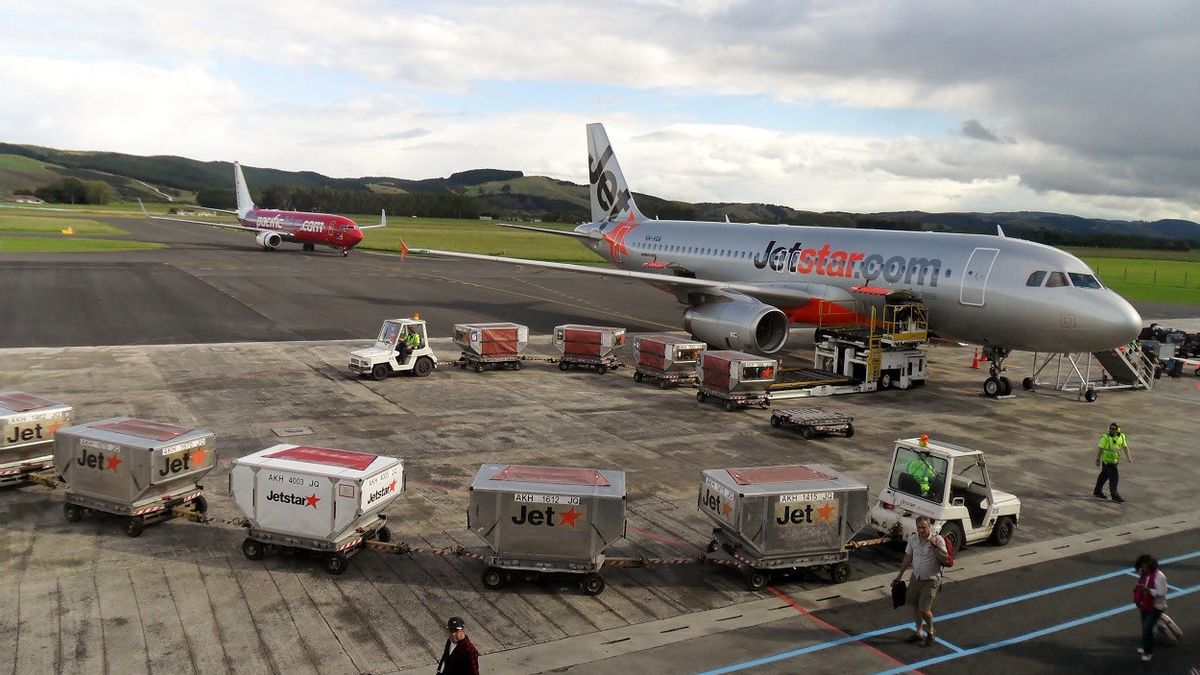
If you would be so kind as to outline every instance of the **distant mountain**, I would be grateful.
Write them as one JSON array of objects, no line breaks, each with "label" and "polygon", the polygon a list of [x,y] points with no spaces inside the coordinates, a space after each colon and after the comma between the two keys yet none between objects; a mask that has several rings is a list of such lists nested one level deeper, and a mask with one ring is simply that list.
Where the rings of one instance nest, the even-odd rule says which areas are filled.
[{"label": "distant mountain", "polygon": [[[1172,218],[1151,222],[1094,219],[1042,212],[961,213],[889,212],[864,214],[802,211],[779,205],[735,203],[688,203],[635,193],[641,210],[651,217],[765,223],[977,233],[995,233],[998,225],[1009,235],[1060,245],[1096,245],[1183,248],[1200,246],[1200,223]],[[453,194],[478,203],[478,213],[500,219],[533,219],[581,222],[591,218],[587,186],[541,176],[525,176],[520,170],[478,169],[454,173],[448,177],[413,180],[388,177],[333,178],[314,172],[295,172],[243,166],[248,183],[263,192],[273,187],[346,190],[390,194]],[[226,162],[203,162],[176,156],[141,156],[107,152],[66,151],[36,146],[0,143],[0,197],[42,187],[68,176],[110,183],[119,198],[191,202],[201,190],[230,190],[233,164]]]}]

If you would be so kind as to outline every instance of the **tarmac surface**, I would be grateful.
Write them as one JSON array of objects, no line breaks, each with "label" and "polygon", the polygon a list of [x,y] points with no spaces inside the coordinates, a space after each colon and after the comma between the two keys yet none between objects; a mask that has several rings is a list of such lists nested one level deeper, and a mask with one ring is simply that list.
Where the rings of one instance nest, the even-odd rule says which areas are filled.
[{"label": "tarmac surface", "polygon": [[[658,331],[678,325],[679,308],[670,297],[643,286],[496,266],[354,254],[257,251],[249,238],[200,228],[203,240],[160,251],[0,258],[4,283],[32,274],[2,300],[7,349],[0,350],[0,383],[74,405],[78,422],[125,414],[205,428],[218,434],[219,467],[204,481],[212,516],[236,518],[226,484],[231,459],[284,441],[403,456],[409,473],[408,490],[387,511],[395,539],[445,555],[361,552],[343,576],[329,576],[314,557],[269,555],[257,563],[241,556],[239,528],[169,520],[130,540],[114,517],[63,520],[61,490],[30,486],[0,490],[0,574],[0,672],[224,672],[353,673],[430,672],[443,646],[445,617],[463,615],[486,672],[698,672],[735,666],[753,672],[877,672],[912,666],[930,672],[1126,671],[1142,666],[1133,657],[1137,620],[1126,610],[1008,645],[967,651],[1127,605],[1132,579],[1118,576],[989,611],[974,607],[1124,569],[1143,548],[1165,560],[1200,550],[1200,513],[1195,511],[1195,427],[1200,378],[1161,379],[1150,392],[1103,392],[1095,404],[1040,390],[997,401],[979,395],[983,372],[970,369],[972,349],[933,345],[930,385],[919,389],[804,401],[855,416],[855,437],[803,440],[793,431],[770,428],[768,411],[727,412],[695,401],[693,389],[665,390],[633,383],[628,367],[603,376],[534,363],[519,372],[471,372],[443,366],[428,379],[359,380],[346,373],[347,351],[369,343],[381,319],[420,311],[435,338],[459,321],[510,320],[531,325],[533,354],[552,355],[546,332],[568,320]],[[609,555],[676,559],[697,557],[709,539],[711,526],[695,507],[700,469],[800,462],[828,464],[877,489],[885,482],[893,439],[922,434],[986,450],[994,484],[1022,498],[1022,523],[1008,547],[972,546],[962,551],[939,600],[939,612],[973,611],[939,624],[944,644],[911,649],[894,630],[784,658],[778,655],[906,623],[906,618],[882,605],[902,552],[888,545],[853,553],[851,580],[835,586],[820,569],[753,592],[730,570],[693,562],[640,568],[605,568],[606,591],[585,597],[569,579],[524,580],[492,592],[481,587],[482,563],[451,551],[483,543],[465,529],[466,487],[482,462],[503,462],[625,469],[629,491],[628,535]],[[1115,418],[1130,437],[1135,463],[1122,465],[1123,505],[1093,499],[1095,441]],[[1195,613],[1196,557],[1163,566],[1182,593],[1169,610],[1186,632]],[[1155,664],[1179,673],[1198,660],[1188,645],[1161,649]],[[1008,360],[1014,382],[1029,373],[1029,354]],[[448,339],[431,341],[444,363],[458,356]]]}]

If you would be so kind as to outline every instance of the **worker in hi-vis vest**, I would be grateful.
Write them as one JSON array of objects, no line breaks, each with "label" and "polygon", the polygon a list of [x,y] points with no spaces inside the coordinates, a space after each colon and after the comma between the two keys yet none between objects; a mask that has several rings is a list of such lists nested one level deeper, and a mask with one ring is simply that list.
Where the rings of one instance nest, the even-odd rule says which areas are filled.
[{"label": "worker in hi-vis vest", "polygon": [[1093,493],[1097,498],[1107,498],[1103,491],[1105,482],[1109,482],[1112,501],[1120,503],[1125,501],[1118,492],[1118,484],[1119,476],[1118,465],[1123,451],[1128,462],[1133,462],[1125,434],[1120,429],[1118,423],[1114,422],[1110,425],[1108,433],[1102,436],[1099,441],[1096,463],[1101,469]]}]

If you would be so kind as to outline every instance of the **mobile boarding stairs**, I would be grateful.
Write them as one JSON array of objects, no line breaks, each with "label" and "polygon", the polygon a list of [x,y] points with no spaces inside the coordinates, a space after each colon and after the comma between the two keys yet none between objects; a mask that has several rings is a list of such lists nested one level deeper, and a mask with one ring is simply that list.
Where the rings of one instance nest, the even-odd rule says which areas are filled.
[{"label": "mobile boarding stairs", "polygon": [[[1025,390],[1033,390],[1038,387],[1052,387],[1054,391],[1075,392],[1077,397],[1089,402],[1095,402],[1099,390],[1129,389],[1134,390],[1148,390],[1152,388],[1156,375],[1156,363],[1135,344],[1110,350],[1091,353],[1056,353],[1048,354],[1034,353],[1033,376],[1024,378],[1022,385]],[[1045,374],[1053,363],[1053,380],[1039,379]]]}]

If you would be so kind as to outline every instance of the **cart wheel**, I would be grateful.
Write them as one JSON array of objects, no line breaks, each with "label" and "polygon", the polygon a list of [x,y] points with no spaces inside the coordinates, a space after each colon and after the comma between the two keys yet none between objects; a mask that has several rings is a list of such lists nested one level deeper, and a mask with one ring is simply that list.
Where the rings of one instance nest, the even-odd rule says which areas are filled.
[{"label": "cart wheel", "polygon": [[346,570],[348,560],[344,553],[338,552],[329,555],[325,558],[324,565],[327,572],[336,575],[341,575]]},{"label": "cart wheel", "polygon": [[811,440],[815,435],[815,431],[811,427],[807,426],[803,426],[800,430],[801,435],[805,440]]},{"label": "cart wheel", "polygon": [[585,594],[594,596],[599,594],[605,589],[606,584],[603,578],[598,574],[593,572],[584,575],[580,582],[580,588]]},{"label": "cart wheel", "polygon": [[372,378],[377,381],[381,381],[387,378],[390,370],[386,364],[377,364],[372,368],[371,373]]},{"label": "cart wheel", "polygon": [[702,391],[698,391],[696,395],[697,402],[704,403],[707,399],[707,394]]},{"label": "cart wheel", "polygon": [[192,505],[195,511],[200,514],[206,514],[208,510],[208,504],[206,498],[203,496],[199,496],[192,500]]},{"label": "cart wheel", "polygon": [[845,437],[849,438],[853,436],[854,434],[854,430],[853,425],[848,425],[845,431]]},{"label": "cart wheel", "polygon": [[770,419],[770,423],[772,427],[777,428],[781,427],[781,420],[778,415],[773,415]]},{"label": "cart wheel", "polygon": [[830,574],[831,578],[834,583],[841,583],[847,580],[851,574],[851,569],[848,563],[844,562],[830,566]]},{"label": "cart wheel", "polygon": [[570,366],[569,364],[564,361],[560,361],[559,364],[559,369],[564,372],[569,370]]},{"label": "cart wheel", "polygon": [[432,359],[423,355],[417,359],[412,372],[416,377],[425,377],[432,373],[434,366]]},{"label": "cart wheel", "polygon": [[608,367],[604,364],[597,365],[597,374],[604,375],[608,371]]},{"label": "cart wheel", "polygon": [[386,526],[382,526],[384,527],[380,527],[375,536],[378,541],[385,543],[389,543],[392,539],[392,531]]},{"label": "cart wheel", "polygon": [[503,585],[504,579],[504,572],[499,568],[493,567],[489,567],[482,573],[481,580],[485,588],[494,590],[499,588]]},{"label": "cart wheel", "polygon": [[666,379],[658,379],[658,386],[661,390],[665,390],[669,388],[670,384]]},{"label": "cart wheel", "polygon": [[749,590],[756,591],[762,590],[769,583],[770,577],[770,572],[754,570],[746,575],[746,584]]},{"label": "cart wheel", "polygon": [[517,361],[512,364],[513,371],[514,370],[518,371],[522,369],[522,363],[519,361]]},{"label": "cart wheel", "polygon": [[1094,388],[1090,388],[1085,391],[1084,397],[1085,401],[1089,402],[1094,402],[1097,398],[1097,393]]},{"label": "cart wheel", "polygon": [[259,542],[250,538],[243,540],[242,548],[242,552],[247,559],[255,561],[262,559],[264,555],[264,546]]},{"label": "cart wheel", "polygon": [[713,553],[718,549],[719,545],[718,540],[714,539],[707,544],[706,549],[705,549],[707,553]]},{"label": "cart wheel", "polygon": [[483,372],[483,366],[482,362],[478,362],[474,365],[474,369],[476,373],[480,373]]},{"label": "cart wheel", "polygon": [[642,373],[638,372],[635,372],[633,376],[634,381],[640,383],[643,381],[643,377]]},{"label": "cart wheel", "polygon": [[1032,377],[1027,377],[1022,380],[1022,388],[1025,390],[1033,390],[1034,386],[1034,382]]},{"label": "cart wheel", "polygon": [[144,520],[142,516],[132,516],[127,519],[125,527],[125,532],[129,537],[134,538],[139,537],[142,533],[144,529]]},{"label": "cart wheel", "polygon": [[69,522],[79,522],[83,516],[83,512],[81,508],[73,504],[65,503],[64,506],[64,517]]},{"label": "cart wheel", "polygon": [[724,407],[725,411],[730,412],[737,410],[739,406],[734,401],[730,400],[725,402]]},{"label": "cart wheel", "polygon": [[1012,538],[1015,528],[1015,523],[1011,517],[1006,516],[998,519],[994,526],[991,538],[991,543],[997,546],[1005,546]]}]

